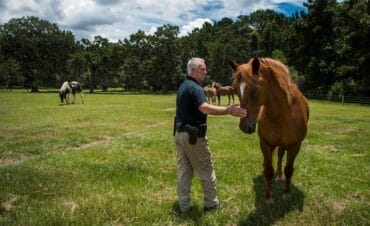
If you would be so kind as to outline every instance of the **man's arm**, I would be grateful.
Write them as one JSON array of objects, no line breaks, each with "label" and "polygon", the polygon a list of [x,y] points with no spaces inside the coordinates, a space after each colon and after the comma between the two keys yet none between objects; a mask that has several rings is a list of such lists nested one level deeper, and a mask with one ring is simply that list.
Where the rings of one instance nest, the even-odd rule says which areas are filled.
[{"label": "man's arm", "polygon": [[233,116],[238,117],[244,118],[245,117],[247,113],[245,109],[239,107],[241,106],[237,105],[231,105],[227,107],[221,106],[217,106],[209,104],[206,102],[205,102],[199,106],[199,109],[202,113],[212,115],[224,115],[229,114]]}]

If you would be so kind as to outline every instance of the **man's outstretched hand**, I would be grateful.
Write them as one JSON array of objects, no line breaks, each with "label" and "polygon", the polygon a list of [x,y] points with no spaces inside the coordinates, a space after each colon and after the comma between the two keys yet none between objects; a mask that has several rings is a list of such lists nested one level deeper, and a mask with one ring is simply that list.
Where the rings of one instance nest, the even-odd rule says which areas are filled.
[{"label": "man's outstretched hand", "polygon": [[228,109],[229,114],[233,116],[242,118],[246,117],[247,113],[246,109],[240,107],[240,105],[229,105],[227,111]]}]

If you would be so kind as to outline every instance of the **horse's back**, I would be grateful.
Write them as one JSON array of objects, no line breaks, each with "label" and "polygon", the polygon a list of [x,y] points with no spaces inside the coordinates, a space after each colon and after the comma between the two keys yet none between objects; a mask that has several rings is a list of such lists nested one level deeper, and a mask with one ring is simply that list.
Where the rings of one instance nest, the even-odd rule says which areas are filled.
[{"label": "horse's back", "polygon": [[60,92],[64,92],[69,91],[70,87],[68,81],[67,81],[63,82],[63,83],[60,89]]}]

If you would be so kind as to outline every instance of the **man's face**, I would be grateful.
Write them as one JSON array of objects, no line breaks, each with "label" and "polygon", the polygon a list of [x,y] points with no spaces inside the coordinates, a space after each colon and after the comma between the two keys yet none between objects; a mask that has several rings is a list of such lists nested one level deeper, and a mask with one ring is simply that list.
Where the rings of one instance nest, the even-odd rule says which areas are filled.
[{"label": "man's face", "polygon": [[205,64],[201,64],[198,68],[194,68],[193,74],[195,78],[199,83],[203,81],[205,77],[205,76],[207,73],[206,66]]}]

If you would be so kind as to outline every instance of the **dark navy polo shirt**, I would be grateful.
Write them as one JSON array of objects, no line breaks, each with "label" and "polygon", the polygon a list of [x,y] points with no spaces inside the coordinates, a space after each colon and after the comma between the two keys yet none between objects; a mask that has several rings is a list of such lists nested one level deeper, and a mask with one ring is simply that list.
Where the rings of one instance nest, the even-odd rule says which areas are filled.
[{"label": "dark navy polo shirt", "polygon": [[203,87],[199,85],[195,79],[189,76],[188,76],[186,80],[181,84],[177,92],[176,105],[176,122],[179,123],[189,124],[193,126],[198,126],[201,124],[205,124],[207,119],[207,115],[202,113],[199,109],[200,105],[207,101]]}]

